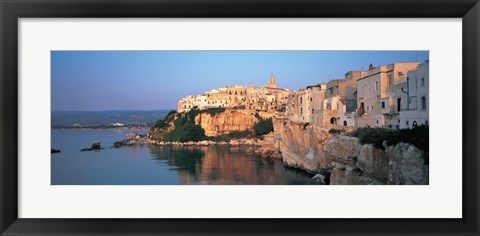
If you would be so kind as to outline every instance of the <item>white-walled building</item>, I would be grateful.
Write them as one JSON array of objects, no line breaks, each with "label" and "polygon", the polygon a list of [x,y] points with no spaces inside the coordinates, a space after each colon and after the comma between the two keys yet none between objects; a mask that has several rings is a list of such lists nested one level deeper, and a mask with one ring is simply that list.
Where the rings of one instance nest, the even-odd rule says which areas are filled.
[{"label": "white-walled building", "polygon": [[401,85],[407,81],[407,72],[418,67],[419,62],[403,62],[401,63],[395,63],[384,66],[380,66],[376,67],[370,66],[364,77],[358,79],[357,84],[358,91],[357,96],[357,102],[358,106],[357,113],[357,127],[379,127],[394,128],[399,125],[399,120],[398,115],[405,107],[405,96],[401,89]]},{"label": "white-walled building", "polygon": [[424,125],[428,125],[429,117],[429,59],[421,64],[415,69],[408,72],[406,93],[408,98],[405,110],[400,111],[400,122],[399,127],[403,129],[404,128],[412,128],[416,126]]}]

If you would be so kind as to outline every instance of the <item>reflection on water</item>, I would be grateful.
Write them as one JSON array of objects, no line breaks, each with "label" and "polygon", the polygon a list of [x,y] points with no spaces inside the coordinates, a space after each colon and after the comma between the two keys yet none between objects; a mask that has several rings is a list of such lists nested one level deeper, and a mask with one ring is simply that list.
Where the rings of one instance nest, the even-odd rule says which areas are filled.
[{"label": "reflection on water", "polygon": [[158,165],[164,165],[165,163],[171,166],[175,166],[179,176],[179,184],[231,184],[235,185],[256,184],[304,184],[313,183],[308,175],[302,171],[296,171],[290,168],[284,167],[283,163],[279,160],[268,158],[264,158],[245,154],[246,149],[251,147],[236,147],[222,146],[200,147],[164,147],[152,146],[150,149],[153,159],[156,160]]},{"label": "reflection on water", "polygon": [[[52,147],[61,149],[62,153],[52,154],[51,162],[52,184],[65,185],[99,185],[103,184],[116,185],[173,185],[180,184],[187,185],[206,184],[229,185],[272,185],[314,184],[309,175],[302,171],[286,167],[281,160],[266,158],[245,154],[246,149],[251,147],[212,146],[206,147],[175,147],[142,145],[119,148],[109,148],[114,141],[122,139],[130,131],[100,130],[52,130]],[[92,152],[80,152],[81,148],[86,147],[95,140],[100,140],[105,149]]]}]

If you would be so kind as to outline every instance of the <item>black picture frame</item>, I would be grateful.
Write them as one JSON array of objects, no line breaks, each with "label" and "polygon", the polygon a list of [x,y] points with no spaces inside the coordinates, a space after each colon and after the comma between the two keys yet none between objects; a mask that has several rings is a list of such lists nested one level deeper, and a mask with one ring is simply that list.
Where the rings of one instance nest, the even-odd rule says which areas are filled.
[{"label": "black picture frame", "polygon": [[[364,1],[352,0],[260,0],[256,1],[248,0],[145,0],[141,1],[129,0],[114,1],[70,0],[0,0],[1,30],[0,129],[1,133],[0,160],[1,181],[0,188],[0,235],[95,235],[104,234],[119,235],[190,235],[194,234],[211,235],[343,235],[479,235],[479,165],[478,156],[479,82],[480,6],[477,0],[368,0]],[[18,18],[40,18],[113,17],[262,17],[334,17],[338,18],[367,17],[407,17],[462,18],[463,62],[462,84],[463,94],[462,134],[463,138],[463,203],[463,218],[459,219],[32,219],[18,218],[18,99]]]}]

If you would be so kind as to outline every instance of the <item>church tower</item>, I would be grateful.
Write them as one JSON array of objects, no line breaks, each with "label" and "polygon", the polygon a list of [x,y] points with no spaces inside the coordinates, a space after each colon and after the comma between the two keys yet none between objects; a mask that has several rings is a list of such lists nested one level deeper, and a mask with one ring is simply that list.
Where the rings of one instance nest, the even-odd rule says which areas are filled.
[{"label": "church tower", "polygon": [[274,73],[272,73],[269,79],[269,82],[268,87],[272,88],[276,88],[276,80],[274,75],[272,74]]}]

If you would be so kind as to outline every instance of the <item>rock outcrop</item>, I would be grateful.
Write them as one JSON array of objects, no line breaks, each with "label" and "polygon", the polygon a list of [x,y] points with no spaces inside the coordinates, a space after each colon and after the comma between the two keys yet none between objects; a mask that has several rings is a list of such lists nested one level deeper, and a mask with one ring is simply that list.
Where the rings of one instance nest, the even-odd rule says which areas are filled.
[{"label": "rock outcrop", "polygon": [[59,149],[53,149],[52,147],[51,152],[52,153],[59,153],[62,151]]},{"label": "rock outcrop", "polygon": [[400,143],[394,146],[386,146],[386,154],[388,158],[389,171],[388,176],[388,184],[404,185],[423,184],[429,184],[429,172],[428,170],[429,166],[425,162],[425,154],[414,146],[410,144]]},{"label": "rock outcrop", "polygon": [[99,150],[103,149],[100,144],[100,141],[97,141],[93,143],[92,144],[90,148],[85,148],[81,149],[82,153],[84,151],[88,151]]},{"label": "rock outcrop", "polygon": [[303,123],[287,122],[274,119],[274,128],[275,138],[278,142],[279,148],[281,152],[283,161],[286,165],[306,170],[307,171],[315,173],[322,169],[329,168],[332,160],[330,155],[327,154],[324,150],[325,143],[328,139],[333,137],[328,131],[316,126],[308,126]]},{"label": "rock outcrop", "polygon": [[195,117],[195,124],[200,125],[205,131],[205,135],[210,136],[216,136],[229,133],[233,131],[242,131],[247,129],[251,130],[256,122],[258,121],[254,114],[248,110],[225,110],[224,112],[218,113],[213,116],[207,113],[201,113]]},{"label": "rock outcrop", "polygon": [[358,139],[354,137],[344,136],[339,136],[328,140],[325,143],[325,151],[335,158],[345,163],[355,163],[356,158],[359,154],[362,147],[360,144]]},{"label": "rock outcrop", "polygon": [[384,150],[376,149],[372,144],[367,144],[362,146],[359,154],[357,160],[356,164],[361,171],[366,173],[370,173],[373,177],[378,179],[382,181],[387,181],[388,177],[388,170],[389,166],[388,159]]},{"label": "rock outcrop", "polygon": [[358,138],[342,135],[334,136],[324,129],[302,123],[286,122],[279,120],[274,120],[274,136],[280,150],[284,163],[289,166],[302,169],[312,173],[329,173],[329,176],[321,180],[333,185],[370,185],[387,184],[396,185],[429,184],[429,167],[425,160],[426,154],[411,144],[399,143],[394,146],[385,146],[385,150],[376,148],[370,144],[361,145]]}]

